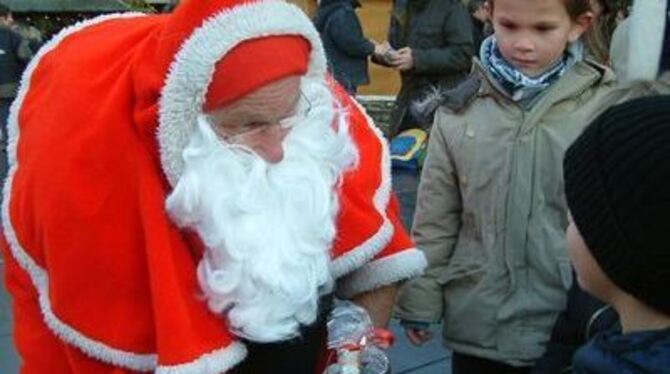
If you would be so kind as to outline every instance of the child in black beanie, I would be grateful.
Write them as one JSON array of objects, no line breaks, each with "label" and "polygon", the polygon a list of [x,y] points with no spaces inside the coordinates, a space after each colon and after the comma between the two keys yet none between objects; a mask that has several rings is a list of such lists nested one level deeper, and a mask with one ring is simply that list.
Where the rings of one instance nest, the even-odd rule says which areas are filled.
[{"label": "child in black beanie", "polygon": [[578,351],[574,358],[573,370],[577,373],[670,373],[670,245],[667,237],[670,232],[670,96],[657,96],[632,101],[610,108],[588,127],[567,151],[564,162],[565,190],[568,204],[573,220],[568,229],[567,238],[570,254],[581,286],[590,293],[613,306],[620,316],[622,332],[609,332],[600,335]]}]

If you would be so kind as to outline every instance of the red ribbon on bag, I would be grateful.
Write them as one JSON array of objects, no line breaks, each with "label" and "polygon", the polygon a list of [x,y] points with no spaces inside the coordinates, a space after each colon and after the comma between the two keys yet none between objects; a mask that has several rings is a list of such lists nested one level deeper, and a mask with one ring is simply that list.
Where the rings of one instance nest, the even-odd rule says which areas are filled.
[{"label": "red ribbon on bag", "polygon": [[369,333],[361,338],[359,342],[355,343],[347,344],[341,348],[350,351],[358,351],[362,349],[369,344],[372,344],[382,349],[386,349],[393,345],[394,341],[394,334],[390,330],[382,328],[372,328]]}]

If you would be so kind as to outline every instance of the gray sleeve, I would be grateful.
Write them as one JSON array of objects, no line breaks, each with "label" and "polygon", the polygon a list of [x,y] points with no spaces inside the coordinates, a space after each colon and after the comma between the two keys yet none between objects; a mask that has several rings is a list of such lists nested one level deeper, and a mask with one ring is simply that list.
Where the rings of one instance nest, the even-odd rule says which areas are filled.
[{"label": "gray sleeve", "polygon": [[398,317],[405,320],[431,323],[438,322],[443,316],[443,292],[439,279],[446,269],[455,245],[461,225],[462,204],[456,171],[440,122],[444,121],[443,110],[438,110],[430,137],[427,156],[422,173],[419,188],[412,235],[419,249],[426,255],[428,266],[423,275],[405,284],[400,291],[396,311]]}]

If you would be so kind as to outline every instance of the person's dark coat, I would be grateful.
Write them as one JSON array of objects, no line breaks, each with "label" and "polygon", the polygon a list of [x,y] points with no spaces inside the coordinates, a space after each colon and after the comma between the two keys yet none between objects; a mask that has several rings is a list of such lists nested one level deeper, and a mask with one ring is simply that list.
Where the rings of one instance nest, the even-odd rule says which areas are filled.
[{"label": "person's dark coat", "polygon": [[537,361],[532,374],[548,374],[569,373],[572,369],[573,356],[578,349],[583,346],[591,339],[597,335],[606,331],[620,329],[618,315],[612,307],[600,301],[581,289],[575,281],[568,293],[566,308],[558,316],[551,335],[545,354]]},{"label": "person's dark coat", "polygon": [[624,374],[644,373],[665,374],[670,373],[670,327],[663,330],[654,330],[622,334],[616,331],[612,331],[599,335],[575,354],[572,372],[576,374],[607,374],[611,373]]},{"label": "person's dark coat", "polygon": [[28,40],[10,28],[5,26],[0,26],[0,187],[4,182],[8,167],[6,150],[7,140],[7,122],[11,103],[16,95],[19,81],[22,73],[33,54]]},{"label": "person's dark coat", "polygon": [[422,99],[434,88],[441,90],[454,87],[466,77],[470,68],[473,51],[473,43],[471,17],[459,0],[395,0],[389,31],[389,42],[395,50],[409,46],[412,50],[414,68],[401,74],[402,85],[396,101],[396,108],[392,116],[392,135],[407,128],[416,127],[428,128],[431,124],[422,124],[413,119],[409,109],[412,103]]},{"label": "person's dark coat", "polygon": [[29,41],[10,28],[5,26],[0,26],[0,98],[5,99],[11,99],[15,97],[17,87],[21,74],[30,58],[32,57],[33,53],[30,47]]},{"label": "person's dark coat", "polygon": [[355,8],[360,6],[357,0],[321,0],[314,21],[316,27],[320,34],[328,60],[330,68],[336,80],[341,84],[351,93],[355,93],[358,86],[369,84],[368,65],[367,57],[374,53],[375,46],[371,41],[364,37],[361,24],[355,12]]},{"label": "person's dark coat", "polygon": [[474,52],[478,57],[480,50],[481,46],[483,42],[487,37],[491,35],[493,31],[491,24],[487,22],[483,22],[476,18],[472,16],[473,34],[473,38]]}]

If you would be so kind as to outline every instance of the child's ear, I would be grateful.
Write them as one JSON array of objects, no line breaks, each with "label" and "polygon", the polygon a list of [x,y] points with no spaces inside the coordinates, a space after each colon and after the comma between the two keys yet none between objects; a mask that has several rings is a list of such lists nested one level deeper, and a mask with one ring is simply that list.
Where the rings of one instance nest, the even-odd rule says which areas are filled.
[{"label": "child's ear", "polygon": [[489,19],[489,21],[492,20],[493,14],[493,7],[492,0],[489,0],[485,1],[483,5],[482,5]]},{"label": "child's ear", "polygon": [[594,21],[594,16],[592,12],[585,12],[572,21],[571,28],[568,37],[569,41],[573,42],[577,41],[588,28],[591,27]]}]

